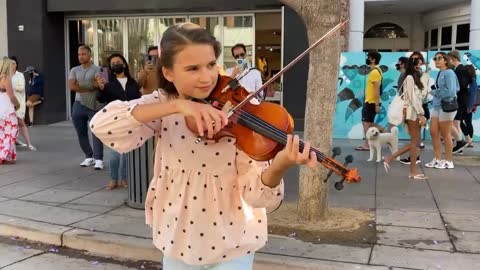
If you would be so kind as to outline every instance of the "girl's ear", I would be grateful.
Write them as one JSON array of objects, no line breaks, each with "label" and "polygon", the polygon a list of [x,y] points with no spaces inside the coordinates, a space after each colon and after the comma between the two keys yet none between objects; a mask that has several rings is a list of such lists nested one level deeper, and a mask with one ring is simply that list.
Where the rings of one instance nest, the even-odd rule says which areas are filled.
[{"label": "girl's ear", "polygon": [[162,67],[162,72],[166,80],[168,80],[168,81],[173,83],[173,74],[171,70],[164,67]]}]

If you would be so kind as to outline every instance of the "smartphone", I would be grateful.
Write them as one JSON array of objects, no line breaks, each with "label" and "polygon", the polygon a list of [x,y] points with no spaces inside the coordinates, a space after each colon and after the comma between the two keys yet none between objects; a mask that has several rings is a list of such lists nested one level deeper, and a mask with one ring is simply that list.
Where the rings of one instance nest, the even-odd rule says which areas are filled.
[{"label": "smartphone", "polygon": [[156,66],[157,58],[156,56],[152,56],[148,55],[147,58],[147,64],[149,63],[153,65],[154,66]]},{"label": "smartphone", "polygon": [[104,67],[102,67],[101,70],[100,77],[104,79],[106,83],[107,82],[109,81],[109,72],[108,68]]}]

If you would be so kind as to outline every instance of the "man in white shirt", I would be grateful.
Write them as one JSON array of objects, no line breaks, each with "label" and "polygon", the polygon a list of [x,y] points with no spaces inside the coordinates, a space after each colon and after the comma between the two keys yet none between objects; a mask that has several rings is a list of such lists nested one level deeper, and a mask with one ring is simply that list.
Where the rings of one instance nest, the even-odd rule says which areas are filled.
[{"label": "man in white shirt", "polygon": [[[233,46],[231,50],[232,54],[236,61],[243,60],[247,63],[245,68],[243,65],[236,65],[235,67],[227,69],[226,73],[233,78],[239,74],[242,74],[244,70],[251,68],[251,66],[246,59],[246,48],[244,44],[239,43]],[[239,80],[240,85],[244,87],[250,93],[255,91],[259,89],[262,85],[262,79],[260,71],[256,69],[252,68],[241,80]],[[262,100],[265,93],[260,93],[259,95]]]}]

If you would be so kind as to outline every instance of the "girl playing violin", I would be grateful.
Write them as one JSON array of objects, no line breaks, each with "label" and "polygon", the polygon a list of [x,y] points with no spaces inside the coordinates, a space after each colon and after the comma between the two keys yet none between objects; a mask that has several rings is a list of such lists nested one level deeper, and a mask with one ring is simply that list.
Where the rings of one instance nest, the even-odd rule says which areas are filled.
[{"label": "girl playing violin", "polygon": [[[317,163],[316,157],[307,142],[303,152],[299,152],[299,136],[288,136],[286,147],[278,153],[269,166],[253,160],[234,145],[236,138],[224,137],[216,141],[210,139],[228,123],[227,114],[211,106],[191,101],[206,99],[215,87],[218,79],[217,59],[220,54],[220,44],[204,29],[191,22],[169,27],[162,37],[159,71],[160,89],[151,94],[129,102],[115,101],[109,104],[92,119],[91,128],[94,134],[108,146],[121,153],[126,153],[142,144],[152,136],[158,137],[155,157],[154,176],[150,184],[145,206],[146,222],[152,229],[154,245],[164,253],[163,266],[165,270],[200,269],[252,269],[254,252],[264,246],[267,240],[267,226],[266,213],[278,207],[283,198],[284,192],[283,176],[289,167],[305,164],[313,168]],[[196,144],[197,136],[186,127],[185,118],[195,119],[200,137],[205,135],[208,139]]]}]

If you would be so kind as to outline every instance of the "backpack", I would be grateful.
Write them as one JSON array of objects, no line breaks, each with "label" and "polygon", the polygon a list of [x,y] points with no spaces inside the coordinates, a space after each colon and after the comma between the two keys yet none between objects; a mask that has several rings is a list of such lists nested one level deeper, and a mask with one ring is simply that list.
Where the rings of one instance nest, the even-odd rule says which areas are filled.
[{"label": "backpack", "polygon": [[383,73],[381,69],[378,66],[374,68],[377,69],[381,77],[380,86],[380,96],[382,96],[383,90]]},{"label": "backpack", "polygon": [[469,106],[470,105],[476,106],[480,105],[480,87],[478,87],[476,80],[472,80],[474,81],[469,85],[470,102]]}]

